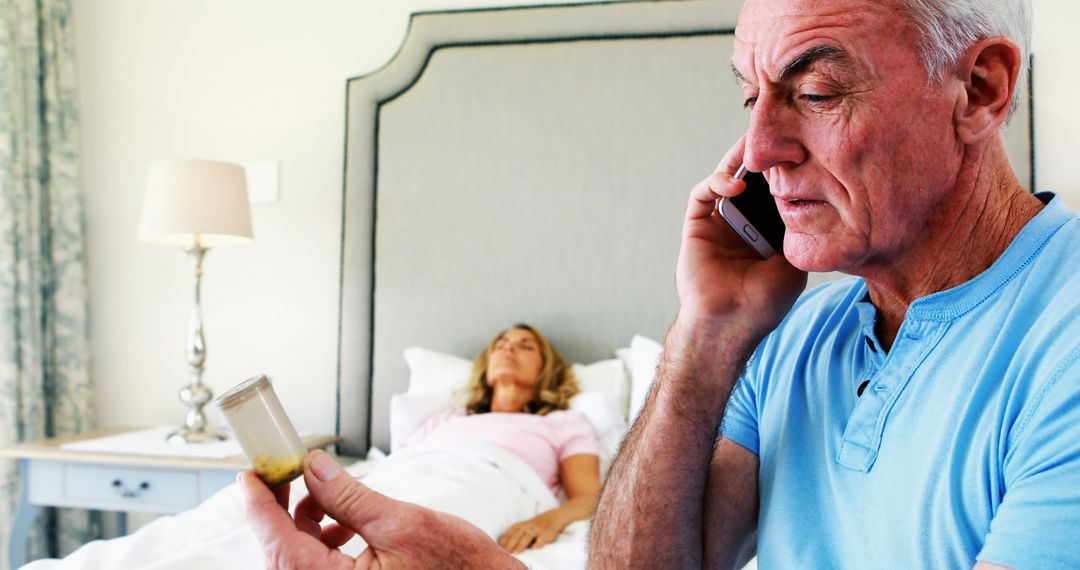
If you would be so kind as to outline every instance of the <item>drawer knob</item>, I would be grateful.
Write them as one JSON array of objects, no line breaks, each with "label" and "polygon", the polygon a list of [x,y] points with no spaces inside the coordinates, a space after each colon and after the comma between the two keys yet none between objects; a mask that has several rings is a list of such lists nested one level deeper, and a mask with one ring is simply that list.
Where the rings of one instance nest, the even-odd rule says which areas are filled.
[{"label": "drawer knob", "polygon": [[150,483],[146,481],[141,482],[136,488],[130,488],[125,485],[123,481],[119,479],[114,479],[111,485],[122,498],[137,498],[150,489]]}]

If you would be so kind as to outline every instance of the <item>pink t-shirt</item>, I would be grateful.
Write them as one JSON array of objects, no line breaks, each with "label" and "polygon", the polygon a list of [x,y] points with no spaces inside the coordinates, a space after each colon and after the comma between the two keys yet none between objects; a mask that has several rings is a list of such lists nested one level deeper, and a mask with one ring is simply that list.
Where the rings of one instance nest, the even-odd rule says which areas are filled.
[{"label": "pink t-shirt", "polygon": [[504,413],[496,412],[468,415],[461,412],[441,414],[429,420],[409,438],[407,443],[446,441],[454,442],[463,440],[482,441],[496,445],[518,456],[531,466],[556,495],[559,485],[559,467],[564,460],[572,456],[582,454],[599,455],[597,438],[591,425],[582,413],[573,410],[552,412],[543,416],[524,413]]}]

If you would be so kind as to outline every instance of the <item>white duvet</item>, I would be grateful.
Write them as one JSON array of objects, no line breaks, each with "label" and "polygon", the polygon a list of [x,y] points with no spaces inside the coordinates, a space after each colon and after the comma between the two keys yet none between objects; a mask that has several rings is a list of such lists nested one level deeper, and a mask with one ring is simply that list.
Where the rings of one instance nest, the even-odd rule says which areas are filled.
[{"label": "white duvet", "polygon": [[[368,473],[361,479],[371,487],[389,496],[460,516],[476,525],[494,538],[511,525],[557,506],[557,500],[532,469],[515,455],[489,444],[459,444],[455,445],[419,445],[405,449],[383,459],[358,463],[348,468],[354,475]],[[40,560],[23,567],[32,570],[109,568],[166,570],[264,568],[262,552],[244,517],[243,498],[239,487],[233,484],[192,510],[173,516],[159,518],[129,536],[89,543],[64,559]],[[568,569],[585,567],[587,522],[580,521],[568,527],[557,541],[541,549],[527,551],[518,557],[531,568]],[[293,483],[291,501],[293,505],[307,492],[301,479]],[[363,550],[364,543],[357,536],[341,550],[354,555]]]}]

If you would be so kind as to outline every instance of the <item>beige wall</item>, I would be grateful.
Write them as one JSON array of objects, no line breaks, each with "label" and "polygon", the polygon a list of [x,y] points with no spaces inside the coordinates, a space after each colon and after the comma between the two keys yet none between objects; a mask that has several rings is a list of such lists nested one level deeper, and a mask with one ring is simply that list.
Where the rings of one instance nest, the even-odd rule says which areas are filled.
[{"label": "beige wall", "polygon": [[317,3],[253,0],[75,0],[92,318],[93,366],[100,422],[104,425],[149,425],[181,422],[184,412],[175,395],[187,378],[183,351],[191,300],[190,267],[180,250],[138,243],[135,237],[146,165],[155,158],[186,157],[239,161],[276,160],[281,162],[281,202],[253,207],[254,244],[211,251],[206,259],[203,298],[208,355],[205,379],[217,392],[260,371],[271,375],[299,430],[334,430],[338,269],[345,79],[377,69],[392,57],[405,35],[409,12],[422,9],[507,4],[494,1],[323,0]]},{"label": "beige wall", "polygon": [[1062,195],[1073,209],[1080,211],[1080,171],[1076,166],[1076,137],[1080,130],[1080,106],[1077,102],[1076,93],[1080,92],[1080,75],[1077,71],[1077,59],[1080,54],[1080,36],[1074,27],[1080,20],[1080,4],[1072,0],[1033,0],[1034,18],[1033,50],[1035,58],[1035,139],[1037,184],[1042,189],[1052,190]]},{"label": "beige wall", "polygon": [[[196,157],[238,161],[275,159],[281,163],[281,202],[253,207],[255,244],[209,252],[203,293],[208,351],[206,381],[217,391],[260,371],[270,374],[300,430],[331,431],[334,424],[338,265],[345,78],[374,70],[391,58],[403,37],[411,10],[510,4],[493,0],[323,0],[317,3],[258,0],[75,0],[83,138],[83,170],[87,209],[94,373],[100,422],[104,425],[152,425],[180,422],[184,413],[174,394],[187,381],[183,353],[190,300],[190,269],[180,250],[137,243],[135,235],[146,164],[159,157]],[[1036,0],[1038,184],[1065,193],[1073,206],[1080,209],[1080,180],[1068,155],[1072,134],[1080,129],[1080,114],[1066,97],[1080,90],[1073,64],[1080,42],[1067,25],[1080,19],[1080,7],[1065,0]]]}]

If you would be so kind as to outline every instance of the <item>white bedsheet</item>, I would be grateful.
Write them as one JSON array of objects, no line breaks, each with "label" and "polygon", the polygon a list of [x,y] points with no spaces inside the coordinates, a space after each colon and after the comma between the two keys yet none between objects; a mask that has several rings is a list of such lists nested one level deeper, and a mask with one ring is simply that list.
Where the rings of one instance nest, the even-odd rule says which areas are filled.
[{"label": "white bedsheet", "polygon": [[[543,482],[521,459],[497,447],[485,444],[461,444],[452,446],[419,446],[407,448],[384,459],[359,463],[348,467],[354,475],[368,473],[362,479],[373,488],[390,496],[461,516],[495,537],[512,524],[556,506],[558,502]],[[244,517],[243,498],[239,486],[231,485],[191,511],[157,519],[127,537],[89,543],[64,559],[39,560],[24,567],[29,570],[63,570],[105,568],[121,568],[133,570],[167,570],[264,568],[262,552]],[[572,569],[585,567],[587,522],[581,521],[568,527],[557,541],[541,549],[527,551],[518,557],[532,569]],[[291,499],[293,505],[307,492],[301,479],[293,483]],[[355,555],[362,551],[364,543],[355,537],[342,550]]]}]

